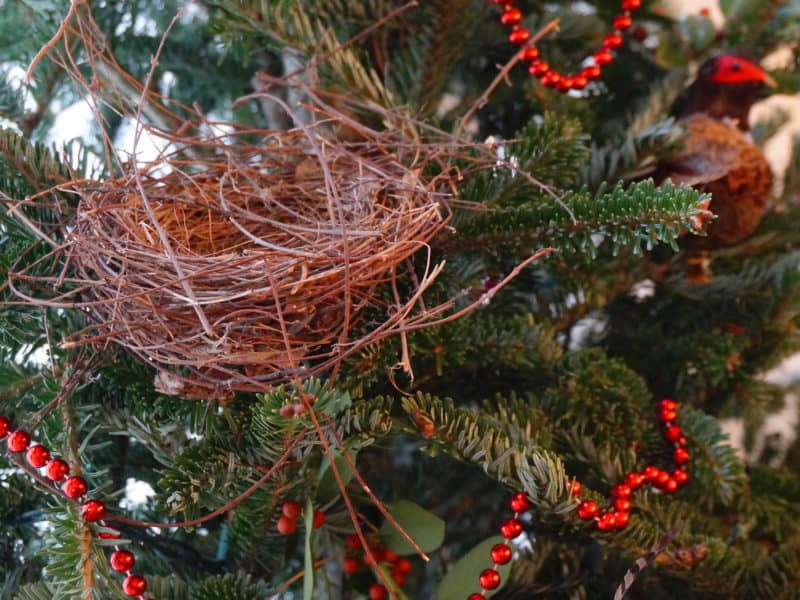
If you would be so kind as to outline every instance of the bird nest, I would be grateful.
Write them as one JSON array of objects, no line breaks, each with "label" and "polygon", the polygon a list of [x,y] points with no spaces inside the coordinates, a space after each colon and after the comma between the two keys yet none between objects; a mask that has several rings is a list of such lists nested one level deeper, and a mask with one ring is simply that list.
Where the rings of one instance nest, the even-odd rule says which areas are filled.
[{"label": "bird nest", "polygon": [[[257,390],[295,376],[326,369],[350,351],[403,325],[400,316],[408,314],[415,300],[386,303],[387,294],[375,294],[379,287],[393,282],[411,255],[425,247],[447,222],[438,191],[441,181],[420,176],[424,164],[418,152],[414,161],[404,162],[399,151],[378,152],[376,143],[328,143],[324,137],[289,131],[270,135],[262,145],[235,156],[228,150],[211,158],[161,161],[156,175],[152,168],[119,178],[77,186],[80,202],[70,241],[70,259],[84,285],[82,303],[91,315],[91,326],[65,341],[67,345],[115,343],[160,370],[156,383],[162,392],[188,397],[221,397],[233,390]],[[386,319],[371,329],[360,326],[361,339],[350,339],[353,327],[368,308],[378,309]]]}]

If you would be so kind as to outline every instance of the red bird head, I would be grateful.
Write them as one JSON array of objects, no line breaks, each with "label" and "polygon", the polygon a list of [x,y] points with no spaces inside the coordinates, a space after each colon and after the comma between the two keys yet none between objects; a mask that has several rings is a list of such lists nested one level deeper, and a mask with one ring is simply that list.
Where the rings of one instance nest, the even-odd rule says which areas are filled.
[{"label": "red bird head", "polygon": [[741,129],[748,129],[748,117],[751,106],[759,97],[766,87],[776,87],[776,82],[767,72],[755,63],[734,54],[724,54],[708,60],[700,67],[697,78],[689,89],[687,102],[679,111],[684,115],[702,112],[718,119],[728,118],[737,120]]}]

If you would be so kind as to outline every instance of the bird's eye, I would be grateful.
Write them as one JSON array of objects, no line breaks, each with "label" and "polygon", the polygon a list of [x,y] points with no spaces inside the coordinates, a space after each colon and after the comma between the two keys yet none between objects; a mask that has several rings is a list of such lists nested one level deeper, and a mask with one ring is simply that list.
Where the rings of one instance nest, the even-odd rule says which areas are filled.
[{"label": "bird's eye", "polygon": [[730,66],[730,68],[734,71],[739,71],[743,68],[742,67],[741,63],[737,61],[733,61]]}]

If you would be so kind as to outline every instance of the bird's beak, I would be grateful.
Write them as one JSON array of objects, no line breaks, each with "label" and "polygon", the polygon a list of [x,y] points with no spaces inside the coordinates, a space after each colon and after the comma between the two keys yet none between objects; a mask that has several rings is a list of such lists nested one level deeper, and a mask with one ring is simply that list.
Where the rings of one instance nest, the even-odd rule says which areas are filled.
[{"label": "bird's beak", "polygon": [[762,80],[765,86],[773,89],[778,87],[778,83],[772,76],[765,72]]}]

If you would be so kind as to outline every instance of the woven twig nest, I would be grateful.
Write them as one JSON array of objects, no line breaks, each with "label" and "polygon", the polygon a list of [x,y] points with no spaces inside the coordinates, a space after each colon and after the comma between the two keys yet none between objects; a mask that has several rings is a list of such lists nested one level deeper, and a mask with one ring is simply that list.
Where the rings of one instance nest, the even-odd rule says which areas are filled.
[{"label": "woven twig nest", "polygon": [[117,344],[159,370],[157,385],[162,392],[188,397],[222,397],[234,390],[253,390],[331,366],[347,349],[361,344],[350,338],[351,329],[367,307],[378,307],[386,316],[410,309],[399,297],[393,306],[376,297],[377,286],[391,282],[404,262],[423,247],[446,223],[435,180],[422,180],[420,154],[404,165],[396,151],[380,151],[386,143],[335,144],[303,131],[272,134],[263,145],[234,156],[228,145],[217,149],[212,158],[160,161],[161,176],[151,169],[77,188],[81,198],[69,251],[71,261],[86,284],[82,295],[91,319],[90,327],[67,340],[66,344]]}]

